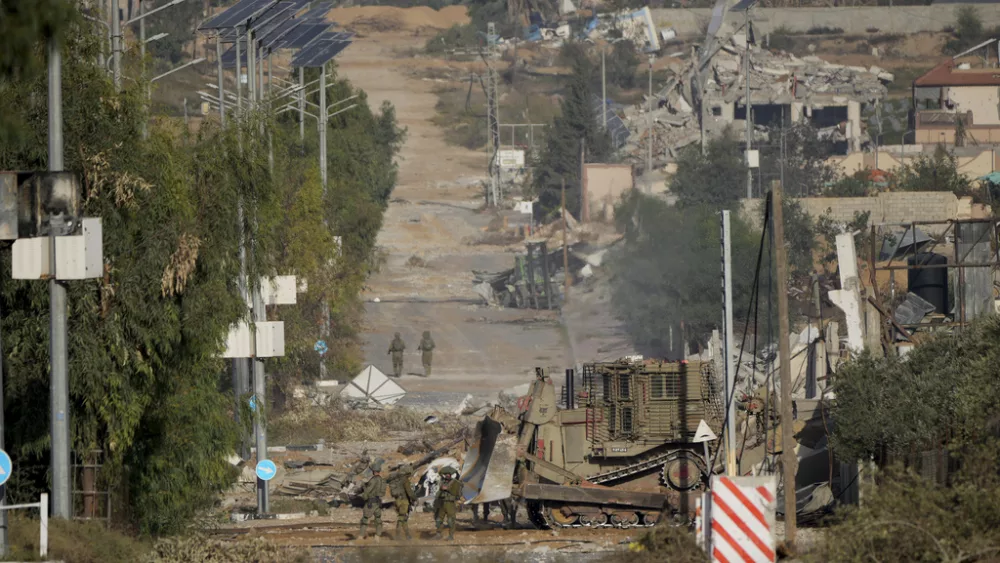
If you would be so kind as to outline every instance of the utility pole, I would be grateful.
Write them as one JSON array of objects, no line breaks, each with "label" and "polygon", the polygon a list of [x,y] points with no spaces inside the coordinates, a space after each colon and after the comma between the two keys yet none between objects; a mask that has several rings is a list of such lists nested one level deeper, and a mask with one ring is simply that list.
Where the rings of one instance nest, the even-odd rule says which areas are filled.
[{"label": "utility pole", "polygon": [[[266,388],[264,362],[262,358],[256,357],[252,359],[253,364],[254,410],[254,428],[257,462],[267,459],[267,437],[264,416],[266,405]],[[260,280],[256,280],[253,287],[253,305],[254,335],[256,331],[257,323],[266,322],[266,310],[260,295]],[[267,481],[257,478],[257,506],[258,514],[267,514],[269,510],[269,490]]]},{"label": "utility pole", "polygon": [[237,110],[242,111],[242,87],[243,65],[243,59],[241,49],[242,38],[239,36],[237,27],[237,36],[235,45],[236,61],[236,82],[237,104]]},{"label": "utility pole", "polygon": [[[145,43],[146,45],[145,22],[145,18],[142,17],[145,11],[145,2],[139,0],[139,5],[138,7],[140,20],[139,21],[139,36],[141,67],[144,74],[146,66],[145,58],[146,52]],[[142,135],[143,139],[148,138],[148,116],[143,118],[142,127]],[[151,101],[151,83],[147,82],[146,87],[147,101]],[[220,94],[220,109],[222,105]]]},{"label": "utility pole", "polygon": [[651,181],[652,165],[653,143],[653,136],[652,113],[653,109],[652,104],[653,67],[654,57],[650,54],[649,59],[648,87],[649,93],[649,99],[647,103],[647,160],[646,165],[647,185]]},{"label": "utility pole", "polygon": [[738,475],[736,464],[736,456],[735,389],[736,385],[735,376],[733,314],[731,244],[730,210],[723,210],[721,214],[723,273],[724,317],[724,339],[723,348],[725,372],[725,384],[726,426],[725,430],[726,468],[727,475],[734,476]]},{"label": "utility pole", "polygon": [[220,124],[224,129],[225,125],[225,102],[224,79],[222,58],[221,37],[221,31],[216,36],[216,47],[218,74],[219,106],[220,120]]},{"label": "utility pole", "polygon": [[113,68],[113,80],[116,91],[120,91],[121,85],[121,45],[122,41],[119,0],[112,0],[112,46]]},{"label": "utility pole", "polygon": [[563,223],[563,255],[564,277],[564,294],[563,303],[565,304],[568,300],[570,284],[570,272],[568,266],[568,254],[567,229],[568,223],[566,207],[565,181],[564,177],[561,181],[561,203]]},{"label": "utility pole", "polygon": [[751,52],[750,33],[749,4],[745,13],[745,19],[746,49],[744,57],[745,90],[746,124],[746,153],[745,157],[747,168],[747,199],[752,199],[752,170],[750,164],[750,153],[752,142],[753,127],[752,122],[752,108],[750,84],[750,60]]},{"label": "utility pole", "polygon": [[782,204],[782,187],[780,182],[774,181],[772,185],[772,209],[775,259],[776,267],[779,328],[778,342],[779,346],[780,404],[780,419],[782,438],[782,458],[784,489],[785,538],[788,545],[794,552],[794,546],[796,531],[796,505],[795,482],[797,463],[793,433],[789,336],[789,317],[787,291],[788,270],[784,236]]},{"label": "utility pole", "polygon": [[304,134],[305,128],[304,123],[305,113],[304,115],[305,103],[305,94],[304,71],[304,67],[299,67],[298,71],[299,85],[300,87],[298,104],[299,106],[299,123],[300,141],[304,142]]},{"label": "utility pole", "polygon": [[607,102],[606,79],[605,54],[605,49],[602,49],[601,54],[601,67],[602,89],[602,117],[604,130],[607,131],[608,124],[607,121],[607,110],[606,106]]},{"label": "utility pole", "polygon": [[327,118],[326,95],[326,62],[321,68],[319,95],[319,146],[319,161],[322,185],[325,191],[327,183]]},{"label": "utility pole", "polygon": [[[53,516],[66,519],[71,518],[71,491],[69,425],[69,405],[67,323],[67,288],[56,280],[56,241],[55,230],[50,222],[50,277],[49,282],[50,304],[50,374],[52,507]],[[61,51],[56,39],[50,38],[48,42],[48,168],[50,172],[63,171],[63,135],[61,85]],[[114,0],[114,22],[118,22],[118,1]]]}]

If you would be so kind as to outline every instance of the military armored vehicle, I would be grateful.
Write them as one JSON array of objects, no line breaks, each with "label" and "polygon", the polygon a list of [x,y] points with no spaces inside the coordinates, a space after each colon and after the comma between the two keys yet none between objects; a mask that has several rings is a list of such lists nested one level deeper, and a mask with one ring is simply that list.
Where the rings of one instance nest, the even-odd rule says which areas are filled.
[{"label": "military armored vehicle", "polygon": [[670,507],[668,490],[683,491],[698,487],[710,471],[703,444],[693,441],[703,419],[717,435],[722,424],[722,397],[716,386],[711,363],[703,362],[669,362],[628,358],[613,362],[584,364],[581,389],[567,392],[566,408],[558,408],[556,390],[550,378],[539,367],[528,394],[518,399],[516,413],[497,407],[477,425],[476,437],[464,461],[461,479],[465,484],[464,497],[469,505],[512,497],[525,502],[534,524],[547,527],[606,526],[626,527],[654,525]]}]

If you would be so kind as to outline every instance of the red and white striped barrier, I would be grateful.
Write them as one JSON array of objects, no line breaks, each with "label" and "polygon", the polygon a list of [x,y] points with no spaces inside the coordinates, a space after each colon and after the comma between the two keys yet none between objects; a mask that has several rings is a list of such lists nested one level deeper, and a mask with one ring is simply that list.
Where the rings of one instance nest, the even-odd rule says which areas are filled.
[{"label": "red and white striped barrier", "polygon": [[776,480],[774,476],[764,477],[732,477],[715,475],[711,481],[711,494],[706,496],[706,501],[697,503],[696,516],[696,529],[705,525],[708,539],[705,544],[713,562],[724,563],[757,563],[772,562],[776,560],[775,543],[775,516]]}]

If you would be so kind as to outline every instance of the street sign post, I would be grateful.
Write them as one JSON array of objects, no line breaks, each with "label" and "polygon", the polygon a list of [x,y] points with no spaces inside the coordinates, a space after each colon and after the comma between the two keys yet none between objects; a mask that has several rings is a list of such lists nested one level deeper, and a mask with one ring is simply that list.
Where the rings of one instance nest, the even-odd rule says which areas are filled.
[{"label": "street sign post", "polygon": [[258,478],[264,481],[269,481],[276,475],[276,466],[274,462],[267,459],[263,459],[257,463],[255,471]]},{"label": "street sign post", "polygon": [[0,486],[6,483],[12,472],[12,462],[10,457],[4,450],[0,450]]}]

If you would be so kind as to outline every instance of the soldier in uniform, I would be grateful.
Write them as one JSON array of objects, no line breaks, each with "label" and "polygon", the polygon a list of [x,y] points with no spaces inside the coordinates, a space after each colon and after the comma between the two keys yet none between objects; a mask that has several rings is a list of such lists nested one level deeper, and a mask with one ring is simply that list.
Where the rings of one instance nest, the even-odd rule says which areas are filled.
[{"label": "soldier in uniform", "polygon": [[394,375],[398,378],[401,377],[403,369],[403,354],[406,347],[399,332],[396,332],[387,353],[391,355],[392,359]]},{"label": "soldier in uniform", "polygon": [[380,538],[382,531],[381,506],[381,500],[385,491],[386,485],[385,481],[381,475],[381,462],[377,461],[371,467],[373,475],[364,486],[362,490],[361,497],[364,502],[363,515],[360,525],[360,531],[359,538],[363,540],[366,536],[367,525],[370,519],[374,518],[376,539]]},{"label": "soldier in uniform", "polygon": [[456,523],[457,503],[461,497],[463,484],[459,480],[454,478],[458,472],[453,468],[447,465],[439,473],[443,479],[434,503],[436,531],[435,539],[442,539],[441,531],[446,519],[449,530],[448,540],[453,542]]},{"label": "soldier in uniform", "polygon": [[420,342],[418,348],[422,353],[422,363],[425,373],[425,377],[430,377],[433,351],[435,347],[435,343],[431,337],[430,331],[424,331]]},{"label": "soldier in uniform", "polygon": [[412,505],[417,499],[415,492],[410,482],[412,474],[412,467],[409,463],[405,463],[390,475],[388,481],[390,492],[394,499],[397,516],[397,522],[395,534],[395,539],[400,540],[400,529],[404,532],[407,539],[413,540],[408,528],[408,516]]}]

